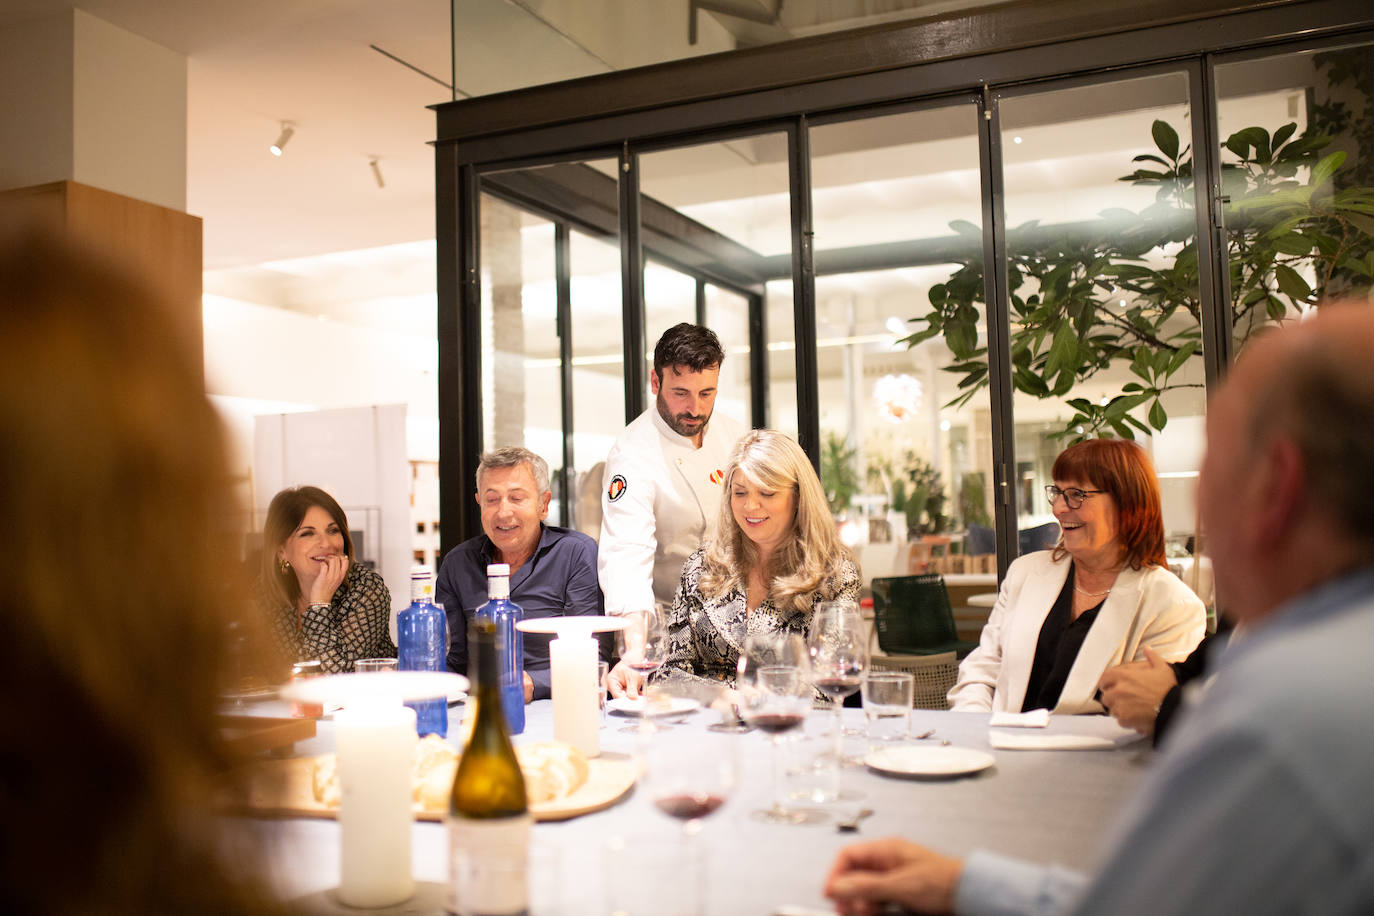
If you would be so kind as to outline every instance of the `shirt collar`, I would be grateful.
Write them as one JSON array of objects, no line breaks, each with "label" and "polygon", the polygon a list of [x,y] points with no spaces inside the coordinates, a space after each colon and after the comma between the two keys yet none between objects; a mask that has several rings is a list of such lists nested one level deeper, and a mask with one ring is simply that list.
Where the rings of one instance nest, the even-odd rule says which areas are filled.
[{"label": "shirt collar", "polygon": [[[541,531],[539,540],[531,557],[526,563],[527,564],[546,550],[562,536],[564,532],[555,529],[541,521],[540,526]],[[495,546],[489,536],[484,532],[481,536],[479,551],[484,566],[497,562],[494,556]]]},{"label": "shirt collar", "polygon": [[[648,409],[651,414],[653,422],[661,435],[680,448],[691,451],[696,451],[697,447],[690,437],[684,437],[671,428],[659,413],[656,403],[650,405]],[[703,447],[710,428],[711,422],[709,418],[703,429]]]},{"label": "shirt collar", "polygon": [[1368,604],[1369,596],[1374,593],[1374,566],[1366,566],[1328,580],[1285,602],[1267,619],[1253,626],[1245,624],[1245,639],[1229,639],[1220,657],[1220,663],[1229,666],[1258,646],[1273,640],[1282,640],[1289,633],[1318,623],[1355,607]]}]

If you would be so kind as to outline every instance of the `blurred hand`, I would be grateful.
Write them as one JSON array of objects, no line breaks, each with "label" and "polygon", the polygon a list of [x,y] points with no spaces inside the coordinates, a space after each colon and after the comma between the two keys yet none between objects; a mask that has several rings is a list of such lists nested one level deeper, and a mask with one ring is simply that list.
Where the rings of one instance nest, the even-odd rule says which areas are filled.
[{"label": "blurred hand", "polygon": [[608,673],[605,680],[608,691],[612,698],[625,698],[634,699],[639,697],[645,684],[645,678],[638,672],[631,669],[621,661],[614,666]]},{"label": "blurred hand", "polygon": [[1125,663],[1108,670],[1099,681],[1102,703],[1121,725],[1145,735],[1153,734],[1157,715],[1164,697],[1178,682],[1171,666],[1151,648],[1145,647],[1146,660]]},{"label": "blurred hand", "polygon": [[[308,604],[327,604],[331,602],[334,595],[346,576],[349,565],[349,558],[343,554],[329,556],[310,563],[310,569],[303,572],[297,571],[298,577],[301,581],[302,592],[306,597]],[[312,571],[314,576],[307,580]]]},{"label": "blurred hand", "polygon": [[534,689],[534,683],[528,672],[523,672],[524,702],[527,704],[532,701]]},{"label": "blurred hand", "polygon": [[872,916],[880,911],[883,904],[894,902],[920,913],[947,913],[952,911],[955,890],[964,867],[961,860],[945,856],[900,838],[889,837],[875,841],[856,844],[842,849],[825,881],[823,893],[831,899],[842,916]]}]

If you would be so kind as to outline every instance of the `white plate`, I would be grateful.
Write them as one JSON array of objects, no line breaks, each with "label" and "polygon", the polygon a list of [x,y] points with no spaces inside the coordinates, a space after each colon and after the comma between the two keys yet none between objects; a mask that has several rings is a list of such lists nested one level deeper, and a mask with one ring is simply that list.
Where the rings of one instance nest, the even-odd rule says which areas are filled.
[{"label": "white plate", "polygon": [[626,618],[617,616],[572,615],[524,619],[516,624],[516,629],[524,632],[562,636],[584,636],[588,637],[597,632],[607,632],[625,629],[627,625]]},{"label": "white plate", "polygon": [[983,751],[953,746],[897,746],[872,751],[865,756],[864,762],[868,767],[883,773],[902,776],[950,776],[975,773],[994,765],[995,759],[992,755]]},{"label": "white plate", "polygon": [[[640,716],[645,714],[646,699],[641,696],[633,699],[627,698],[617,698],[608,700],[606,707],[608,711],[630,716]],[[673,697],[668,700],[667,706],[661,710],[656,708],[651,715],[658,716],[667,716],[684,714],[697,710],[701,704],[695,699],[679,697]]]},{"label": "white plate", "polygon": [[363,673],[344,673],[310,678],[285,685],[280,690],[281,698],[301,703],[332,704],[344,706],[363,705],[381,699],[391,702],[417,701],[442,696],[452,699],[463,696],[470,684],[466,677],[448,672],[412,671],[384,671]]}]

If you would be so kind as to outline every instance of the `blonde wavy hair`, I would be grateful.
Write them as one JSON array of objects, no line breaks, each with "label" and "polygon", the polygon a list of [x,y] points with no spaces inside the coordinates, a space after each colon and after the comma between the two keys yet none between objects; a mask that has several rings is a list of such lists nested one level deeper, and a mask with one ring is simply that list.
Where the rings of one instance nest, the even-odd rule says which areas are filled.
[{"label": "blonde wavy hair", "polygon": [[716,534],[707,544],[699,586],[705,595],[716,596],[733,589],[746,590],[749,575],[760,563],[757,547],[738,525],[733,515],[731,495],[736,474],[741,474],[761,488],[778,491],[791,490],[796,501],[791,536],[774,552],[764,573],[769,582],[769,594],[780,611],[809,611],[812,595],[827,578],[837,575],[844,561],[853,557],[839,539],[820,481],[801,447],[792,438],[773,430],[754,430],[738,441],[727,467]]}]

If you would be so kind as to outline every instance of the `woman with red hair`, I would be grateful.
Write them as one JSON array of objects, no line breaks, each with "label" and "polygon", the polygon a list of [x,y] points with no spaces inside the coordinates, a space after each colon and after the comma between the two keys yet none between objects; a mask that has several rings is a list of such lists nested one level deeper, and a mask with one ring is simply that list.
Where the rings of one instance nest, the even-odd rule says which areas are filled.
[{"label": "woman with red hair", "polygon": [[1127,440],[1097,439],[1076,443],[1058,456],[1051,471],[1054,483],[1045,490],[1062,533],[1054,549],[1023,555],[1010,565],[978,647],[960,665],[958,681],[948,694],[952,710],[1021,712],[1044,707],[1058,714],[1099,713],[1104,710],[1095,697],[1100,676],[1111,666],[1144,658],[1147,647],[1168,661],[1182,660],[1200,642],[1206,629],[1203,603],[1165,567],[1164,534],[1159,488],[1151,462],[1141,446]]}]

